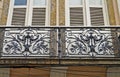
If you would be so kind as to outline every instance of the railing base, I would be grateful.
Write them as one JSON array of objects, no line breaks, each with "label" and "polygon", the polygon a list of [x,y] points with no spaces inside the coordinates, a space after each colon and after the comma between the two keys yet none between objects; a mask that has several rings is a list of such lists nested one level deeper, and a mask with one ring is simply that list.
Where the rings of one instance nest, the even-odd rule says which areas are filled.
[{"label": "railing base", "polygon": [[56,67],[60,66],[58,67],[63,66],[61,67],[66,66],[94,66],[92,65],[97,66],[120,66],[120,58],[108,58],[110,59],[106,58],[107,59],[103,58],[95,58],[97,59],[89,58],[86,58],[82,59],[0,59],[0,68],[24,68],[22,67],[26,68],[41,67]]}]

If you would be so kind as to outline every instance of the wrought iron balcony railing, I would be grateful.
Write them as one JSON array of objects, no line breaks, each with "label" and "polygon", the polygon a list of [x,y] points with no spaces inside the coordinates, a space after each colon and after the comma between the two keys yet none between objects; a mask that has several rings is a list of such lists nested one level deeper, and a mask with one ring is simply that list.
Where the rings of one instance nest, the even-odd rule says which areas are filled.
[{"label": "wrought iron balcony railing", "polygon": [[57,27],[16,27],[10,26],[12,27],[0,27],[0,65],[1,67],[6,66],[4,67],[19,66],[31,66],[50,65],[48,66],[55,65],[87,65],[91,64],[98,65],[120,65],[120,27],[118,26],[114,27],[112,26],[84,27],[65,27],[61,26]]},{"label": "wrought iron balcony railing", "polygon": [[119,58],[120,56],[120,27],[107,27],[103,26],[105,27],[0,27],[1,43],[0,59],[1,58],[48,58],[65,59],[70,58],[68,59],[79,58],[104,58],[102,57],[109,58]]}]

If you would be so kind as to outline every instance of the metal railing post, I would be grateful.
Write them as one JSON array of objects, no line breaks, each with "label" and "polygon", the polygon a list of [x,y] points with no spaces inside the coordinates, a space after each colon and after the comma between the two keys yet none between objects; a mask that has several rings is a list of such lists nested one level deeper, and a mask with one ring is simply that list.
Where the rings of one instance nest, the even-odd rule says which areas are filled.
[{"label": "metal railing post", "polygon": [[61,28],[58,28],[58,52],[59,64],[61,64],[61,60],[60,60],[62,56],[61,46],[62,48],[61,43]]}]

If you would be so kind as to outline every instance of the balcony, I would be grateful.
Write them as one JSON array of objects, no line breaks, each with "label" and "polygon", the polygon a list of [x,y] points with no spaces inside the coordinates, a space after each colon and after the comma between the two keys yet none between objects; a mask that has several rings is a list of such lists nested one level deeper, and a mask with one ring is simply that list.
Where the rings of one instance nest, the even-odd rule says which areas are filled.
[{"label": "balcony", "polygon": [[49,27],[0,27],[0,34],[1,38],[0,43],[1,41],[0,50],[1,48],[0,55],[0,63],[1,67],[16,67],[18,66],[27,67],[56,66],[64,66],[83,65],[104,65],[115,66],[120,65],[120,27],[116,26],[116,27],[111,26],[85,27],[72,27],[74,26],[69,27],[65,27],[61,26],[57,27],[51,27],[53,26]]}]

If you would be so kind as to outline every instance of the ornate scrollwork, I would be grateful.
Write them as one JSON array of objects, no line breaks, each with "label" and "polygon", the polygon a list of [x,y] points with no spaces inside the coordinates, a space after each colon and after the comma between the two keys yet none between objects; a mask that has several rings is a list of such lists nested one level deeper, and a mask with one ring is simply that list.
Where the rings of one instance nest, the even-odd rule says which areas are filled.
[{"label": "ornate scrollwork", "polygon": [[66,31],[67,45],[67,55],[70,56],[80,56],[78,57],[83,56],[90,56],[95,57],[100,56],[104,57],[115,54],[113,52],[112,38],[111,40],[110,34],[101,33],[103,32],[98,30],[92,29],[85,29],[81,31],[71,31],[73,30]]},{"label": "ornate scrollwork", "polygon": [[11,30],[6,32],[5,35],[6,33],[5,37],[3,50],[2,55],[7,56],[50,56],[49,46],[50,42],[50,31],[44,30],[39,30],[39,31],[36,29],[27,28],[27,29],[15,31],[12,32]]},{"label": "ornate scrollwork", "polygon": [[[13,29],[7,30],[6,30],[5,34],[5,38],[3,46],[3,49],[2,56],[28,56],[26,57],[35,56],[33,57],[42,56],[40,57],[49,56],[57,56],[61,58],[63,56],[67,56],[80,57],[84,56],[96,57],[103,57],[112,56],[114,55],[113,50],[113,40],[112,36],[110,32],[112,31],[108,30],[102,29],[89,28],[71,29],[72,28],[61,30],[60,29],[60,28],[43,29],[37,28],[39,29],[33,28],[26,28],[22,30],[18,30],[18,27],[17,30],[11,30]],[[62,46],[64,43],[64,47]],[[65,49],[66,51],[64,52]],[[65,48],[66,45],[66,49]],[[64,35],[66,36],[63,36]],[[55,46],[56,45],[58,46]]]}]

